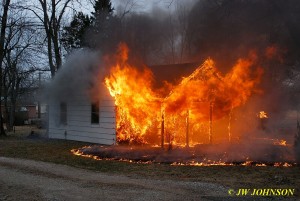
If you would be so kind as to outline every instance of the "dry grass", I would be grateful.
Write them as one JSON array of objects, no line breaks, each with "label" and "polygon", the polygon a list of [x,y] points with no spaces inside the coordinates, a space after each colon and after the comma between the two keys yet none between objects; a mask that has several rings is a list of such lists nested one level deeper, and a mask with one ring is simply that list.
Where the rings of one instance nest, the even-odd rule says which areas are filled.
[{"label": "dry grass", "polygon": [[[114,161],[98,161],[88,158],[81,157],[72,155],[69,150],[91,144],[80,142],[48,139],[40,136],[45,136],[45,131],[27,127],[18,128],[15,133],[10,133],[8,137],[4,137],[0,138],[0,156],[22,158],[61,164],[115,174],[119,173],[133,177],[153,178],[162,179],[168,179],[209,182],[219,183],[231,188],[283,188],[281,187],[298,188],[300,181],[300,167],[262,167],[228,166],[195,167],[189,166],[172,166],[165,164],[138,164]],[[33,136],[29,135],[32,129],[35,131]],[[299,187],[296,192],[300,190]]]}]

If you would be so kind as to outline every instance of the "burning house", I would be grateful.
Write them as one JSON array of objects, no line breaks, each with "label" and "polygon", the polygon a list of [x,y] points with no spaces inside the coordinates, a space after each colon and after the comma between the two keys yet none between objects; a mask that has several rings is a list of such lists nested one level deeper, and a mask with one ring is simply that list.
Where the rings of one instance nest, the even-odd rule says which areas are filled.
[{"label": "burning house", "polygon": [[[114,97],[117,108],[116,112],[117,116],[116,120],[117,138],[118,142],[150,144],[161,144],[162,147],[165,142],[181,145],[185,144],[186,146],[195,144],[212,143],[213,139],[213,122],[230,117],[232,110],[246,103],[249,97],[253,94],[262,74],[261,68],[255,68],[255,55],[249,55],[249,58],[239,60],[229,73],[224,75],[216,68],[213,59],[208,59],[201,64],[190,64],[190,67],[186,66],[181,66],[183,70],[181,75],[176,73],[176,65],[169,69],[169,77],[178,76],[176,81],[171,82],[163,78],[163,69],[168,67],[159,66],[140,70],[136,67],[129,64],[127,60],[128,53],[126,47],[121,47],[123,52],[115,65],[110,68],[110,73],[105,79],[105,83],[112,97]],[[217,132],[219,136],[215,135],[216,139],[220,139],[226,135],[227,131]],[[157,81],[165,81],[165,85],[160,88],[154,86]],[[231,135],[225,137],[226,141],[231,140]]]},{"label": "burning house", "polygon": [[[244,105],[249,105],[249,100],[255,93],[259,93],[258,86],[263,73],[261,67],[256,64],[256,56],[253,52],[246,58],[239,59],[228,73],[222,74],[216,67],[213,59],[207,59],[201,64],[182,64],[145,67],[140,68],[133,65],[128,61],[128,47],[122,43],[117,54],[103,63],[96,53],[86,52],[80,52],[70,59],[65,68],[58,73],[50,88],[49,105],[49,138],[55,138],[82,141],[108,145],[118,144],[137,145],[149,145],[153,147],[158,147],[172,149],[172,147],[192,147],[200,149],[199,153],[213,154],[218,157],[230,150],[230,160],[236,157],[243,161],[248,156],[271,157],[279,159],[292,154],[286,140],[267,138],[261,133],[267,133],[267,123],[268,117],[266,111],[245,112]],[[247,125],[238,123],[244,120],[248,121]],[[214,145],[207,147],[203,150],[204,145]],[[251,149],[255,143],[256,150]],[[246,131],[252,126],[252,131]]]},{"label": "burning house", "polygon": [[[219,140],[231,141],[231,119],[232,111],[245,103],[254,92],[262,74],[262,70],[255,67],[255,54],[251,55],[245,59],[240,59],[230,72],[225,75],[218,71],[213,60],[208,59],[202,64],[182,64],[157,66],[138,68],[128,63],[128,48],[123,44],[118,55],[114,58],[116,62],[104,70],[94,61],[90,64],[80,64],[85,67],[78,67],[78,61],[71,61],[75,74],[70,73],[58,75],[54,82],[60,85],[54,92],[54,99],[50,105],[49,137],[59,138],[107,144],[123,143],[132,144],[159,144],[163,147],[164,142],[184,145],[203,143],[213,143],[213,122],[224,119],[228,122],[228,128],[216,135],[214,141]],[[82,77],[78,79],[78,72]]]}]

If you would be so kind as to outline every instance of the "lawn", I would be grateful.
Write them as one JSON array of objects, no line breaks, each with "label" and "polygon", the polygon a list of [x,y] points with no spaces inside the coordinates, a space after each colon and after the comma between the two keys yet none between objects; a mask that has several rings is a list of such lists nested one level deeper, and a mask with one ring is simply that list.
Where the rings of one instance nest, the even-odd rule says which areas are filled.
[{"label": "lawn", "polygon": [[[296,194],[299,189],[300,179],[300,167],[278,167],[230,166],[211,166],[207,167],[183,166],[173,166],[166,164],[140,164],[116,161],[95,160],[88,158],[73,155],[69,150],[92,144],[81,142],[48,139],[44,135],[45,131],[37,130],[33,128],[23,127],[18,130],[14,133],[10,133],[9,136],[0,138],[0,156],[8,157],[29,159],[60,164],[114,174],[123,174],[131,177],[163,179],[194,181],[211,182],[221,184],[230,188],[296,188]],[[32,129],[34,131],[34,135],[29,135]]]}]

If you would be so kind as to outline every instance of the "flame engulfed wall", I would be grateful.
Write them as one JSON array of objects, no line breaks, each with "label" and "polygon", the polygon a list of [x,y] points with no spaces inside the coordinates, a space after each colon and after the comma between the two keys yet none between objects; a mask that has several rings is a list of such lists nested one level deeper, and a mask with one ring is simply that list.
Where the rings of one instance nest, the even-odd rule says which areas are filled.
[{"label": "flame engulfed wall", "polygon": [[[190,76],[182,78],[179,84],[171,86],[171,90],[167,96],[162,95],[159,90],[153,88],[153,74],[149,68],[145,67],[141,70],[138,68],[129,64],[128,59],[128,47],[123,43],[120,47],[116,62],[110,69],[110,73],[105,79],[105,83],[112,97],[114,97],[117,108],[116,120],[117,126],[117,142],[159,144],[161,141],[161,133],[163,129],[164,138],[163,141],[176,144],[184,144],[188,142],[191,145],[198,143],[207,143],[212,132],[212,122],[227,117],[229,121],[228,129],[230,134],[230,120],[232,110],[246,103],[250,96],[257,91],[256,87],[260,80],[263,72],[261,68],[254,68],[257,64],[257,56],[253,53],[249,54],[248,58],[239,59],[233,67],[230,72],[224,75],[215,67],[215,63],[212,59],[208,59],[194,71]],[[187,133],[190,135],[187,140]]]}]

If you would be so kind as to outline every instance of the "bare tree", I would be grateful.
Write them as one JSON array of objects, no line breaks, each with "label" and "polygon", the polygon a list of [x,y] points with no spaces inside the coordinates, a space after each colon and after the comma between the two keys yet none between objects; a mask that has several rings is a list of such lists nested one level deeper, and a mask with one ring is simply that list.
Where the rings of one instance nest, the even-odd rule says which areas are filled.
[{"label": "bare tree", "polygon": [[176,8],[177,17],[178,25],[179,43],[179,63],[182,63],[184,58],[185,55],[186,57],[186,50],[188,39],[187,29],[188,25],[188,11],[186,7],[182,4],[179,4],[177,1]]},{"label": "bare tree", "polygon": [[[2,70],[2,66],[4,55],[4,46],[6,34],[7,24],[7,20],[10,3],[10,0],[3,0],[1,5],[2,11],[1,19],[1,23],[0,42],[0,83],[1,81],[0,88],[0,99],[2,96],[2,87],[3,85],[2,80],[3,74]],[[2,100],[0,100],[0,135],[6,135],[4,130],[2,112]]]},{"label": "bare tree", "polygon": [[117,9],[117,14],[121,21],[121,23],[124,19],[125,21],[126,16],[127,16],[131,13],[136,9],[140,7],[137,1],[138,0],[124,0],[126,1],[122,1],[122,5],[120,5]]},{"label": "bare tree", "polygon": [[29,53],[33,51],[32,47],[35,42],[35,32],[31,24],[27,22],[25,17],[23,13],[18,10],[16,11],[13,10],[10,15],[8,21],[4,49],[5,53],[3,61],[4,66],[3,71],[3,94],[5,110],[5,115],[7,130],[10,131],[12,130],[14,124],[14,120],[18,98],[20,91],[20,87],[26,79],[30,73],[33,73],[35,69],[27,62],[35,58]]},{"label": "bare tree", "polygon": [[186,5],[179,1],[174,2],[172,0],[169,5],[175,8],[170,9],[168,16],[164,22],[165,26],[167,27],[163,33],[163,37],[166,42],[163,54],[165,58],[167,63],[180,63],[184,62],[187,55],[187,49],[189,40],[189,36],[187,31],[188,29],[188,17],[189,9]]},{"label": "bare tree", "polygon": [[45,33],[47,46],[47,53],[48,61],[52,77],[54,77],[57,70],[61,67],[62,63],[62,51],[60,41],[60,37],[61,29],[63,21],[63,18],[66,14],[68,10],[72,9],[71,7],[75,1],[73,0],[61,0],[57,1],[53,0],[38,0],[34,1],[33,0],[31,5],[27,5],[25,8],[33,12],[39,21],[40,21]]}]

